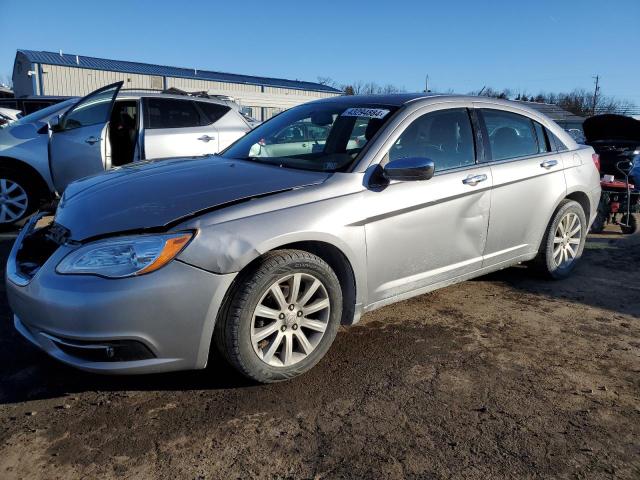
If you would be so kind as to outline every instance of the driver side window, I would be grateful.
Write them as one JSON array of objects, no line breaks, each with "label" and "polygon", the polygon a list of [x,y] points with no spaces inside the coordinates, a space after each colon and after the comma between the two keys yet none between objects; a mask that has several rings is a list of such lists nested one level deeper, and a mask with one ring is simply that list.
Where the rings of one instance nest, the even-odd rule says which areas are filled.
[{"label": "driver side window", "polygon": [[104,123],[109,119],[114,94],[113,90],[105,90],[94,95],[84,101],[79,103],[64,115],[62,127],[67,130]]},{"label": "driver side window", "polygon": [[475,164],[475,152],[473,132],[468,112],[464,107],[433,112],[423,115],[410,124],[391,148],[389,154],[389,161],[413,157],[427,158],[433,161],[435,165],[435,171],[443,171]]}]

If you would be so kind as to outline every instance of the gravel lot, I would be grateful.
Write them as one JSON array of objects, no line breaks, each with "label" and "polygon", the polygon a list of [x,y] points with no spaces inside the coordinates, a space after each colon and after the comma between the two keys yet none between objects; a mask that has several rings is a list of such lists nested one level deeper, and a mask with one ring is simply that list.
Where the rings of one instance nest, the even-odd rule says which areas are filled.
[{"label": "gravel lot", "polygon": [[[251,385],[233,375],[226,367],[214,365],[208,371],[144,377],[102,377],[70,370],[32,348],[14,332],[4,294],[0,296],[0,479],[140,478],[144,479],[333,478],[640,478],[640,236],[625,238],[611,233],[590,237],[582,264],[571,279],[559,283],[537,279],[524,267],[514,268],[409,300],[366,315],[358,326],[342,330],[327,357],[313,371],[293,381],[269,386]],[[0,243],[2,265],[12,241],[9,234]]]}]

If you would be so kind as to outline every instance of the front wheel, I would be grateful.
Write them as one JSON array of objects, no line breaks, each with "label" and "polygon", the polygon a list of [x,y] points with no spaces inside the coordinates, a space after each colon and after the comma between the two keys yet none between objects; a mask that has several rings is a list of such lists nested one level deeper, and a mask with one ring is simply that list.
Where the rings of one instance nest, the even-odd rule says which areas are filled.
[{"label": "front wheel", "polygon": [[337,333],[342,313],[342,294],[338,278],[328,264],[315,255],[299,250],[282,250],[271,252],[261,259],[247,272],[242,274],[219,319],[214,334],[217,349],[228,362],[246,377],[265,383],[285,380],[301,374],[312,368],[327,352]]},{"label": "front wheel", "polygon": [[0,228],[5,227],[20,226],[24,221],[38,206],[39,196],[37,190],[26,176],[18,172],[8,169],[0,169]]},{"label": "front wheel", "polygon": [[539,251],[534,263],[538,270],[550,277],[556,279],[566,278],[574,269],[583,252],[587,231],[587,223],[584,211],[579,203],[571,200],[564,200],[559,206],[551,220],[544,235]]}]

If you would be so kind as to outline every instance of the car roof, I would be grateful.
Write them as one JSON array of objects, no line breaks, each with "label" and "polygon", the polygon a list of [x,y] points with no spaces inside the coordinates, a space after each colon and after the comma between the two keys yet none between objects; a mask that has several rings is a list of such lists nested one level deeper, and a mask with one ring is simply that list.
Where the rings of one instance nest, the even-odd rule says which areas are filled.
[{"label": "car roof", "polygon": [[116,97],[119,99],[136,99],[152,97],[183,100],[191,100],[201,102],[215,103],[222,105],[228,105],[233,102],[232,100],[214,97],[205,97],[193,95],[172,94],[154,91],[134,90],[127,90],[123,91],[121,90]]},{"label": "car roof", "polygon": [[418,93],[400,93],[396,94],[349,95],[340,96],[315,100],[313,103],[323,103],[342,104],[351,106],[382,105],[395,107],[399,107],[410,104],[422,104],[446,102],[474,102],[483,103],[493,106],[503,106],[512,108],[516,108],[529,114],[534,117],[547,117],[539,111],[530,107],[522,102],[508,100],[491,97],[456,94]]},{"label": "car roof", "polygon": [[440,97],[443,95],[419,93],[400,93],[396,94],[382,94],[360,95],[346,95],[338,96],[316,100],[315,102],[326,103],[343,103],[353,105],[370,105],[374,104],[383,105],[396,106],[398,107],[415,100],[426,98]]}]

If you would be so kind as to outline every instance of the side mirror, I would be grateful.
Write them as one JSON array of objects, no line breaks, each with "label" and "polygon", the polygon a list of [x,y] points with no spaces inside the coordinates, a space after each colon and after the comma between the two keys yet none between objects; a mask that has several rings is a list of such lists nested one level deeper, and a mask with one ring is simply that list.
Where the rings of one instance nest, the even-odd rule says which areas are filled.
[{"label": "side mirror", "polygon": [[48,123],[49,127],[49,129],[53,132],[58,132],[62,130],[61,120],[62,116],[63,115],[57,115],[50,118],[50,119]]},{"label": "side mirror", "polygon": [[416,157],[410,157],[392,161],[386,164],[383,171],[383,176],[389,180],[416,181],[419,180],[428,180],[432,178],[434,174],[435,168],[434,162],[428,158]]}]

